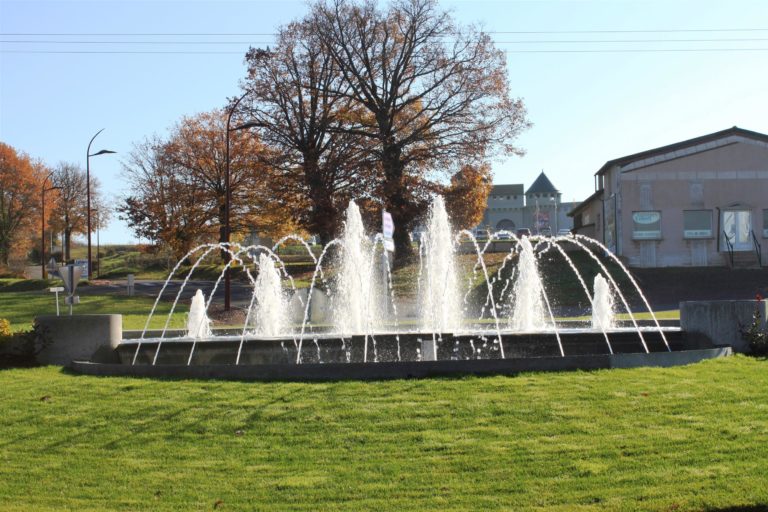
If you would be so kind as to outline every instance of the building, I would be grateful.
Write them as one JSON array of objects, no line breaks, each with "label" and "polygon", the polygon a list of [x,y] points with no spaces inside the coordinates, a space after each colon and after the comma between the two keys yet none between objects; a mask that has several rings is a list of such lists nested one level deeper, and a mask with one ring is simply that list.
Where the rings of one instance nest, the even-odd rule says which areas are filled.
[{"label": "building", "polygon": [[735,127],[719,132],[608,161],[595,174],[595,192],[569,213],[574,222],[574,231],[597,239],[631,266],[646,267],[691,266],[762,266],[767,260],[761,249],[768,235],[768,135]]},{"label": "building", "polygon": [[506,184],[494,185],[489,195],[485,212],[481,223],[477,228],[493,231],[505,230],[512,231],[523,228],[530,229],[532,233],[550,230],[555,233],[561,229],[570,229],[574,220],[566,214],[575,206],[575,203],[561,203],[561,192],[556,189],[545,173],[541,173],[526,191],[523,184]]}]

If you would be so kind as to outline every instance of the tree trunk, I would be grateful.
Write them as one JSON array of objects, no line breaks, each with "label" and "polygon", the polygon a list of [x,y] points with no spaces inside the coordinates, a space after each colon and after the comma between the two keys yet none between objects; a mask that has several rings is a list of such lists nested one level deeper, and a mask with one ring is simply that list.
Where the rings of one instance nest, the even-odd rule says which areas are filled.
[{"label": "tree trunk", "polygon": [[[226,198],[224,198],[219,206],[219,243],[226,243]],[[229,262],[229,253],[222,249],[221,252],[221,257],[224,262]],[[230,220],[230,226],[231,224],[231,218]],[[231,209],[230,212],[231,215]]]},{"label": "tree trunk", "polygon": [[64,229],[64,262],[66,263],[70,261],[71,255],[71,234],[72,230],[69,226]]},{"label": "tree trunk", "polygon": [[0,264],[6,266],[8,265],[9,256],[10,252],[10,244],[8,239],[4,238],[0,241]]},{"label": "tree trunk", "polygon": [[407,187],[404,181],[404,166],[401,160],[401,150],[396,144],[385,144],[383,149],[382,162],[384,177],[383,194],[387,211],[391,214],[395,227],[393,235],[395,247],[394,264],[396,268],[404,265],[413,255],[413,250],[410,239],[409,233],[414,217],[407,196]]},{"label": "tree trunk", "polygon": [[323,246],[330,242],[337,233],[339,222],[339,213],[333,201],[333,192],[324,180],[319,168],[318,159],[308,154],[304,159],[304,177],[308,190],[308,194],[310,201],[310,210],[308,226],[313,234],[318,235]]}]

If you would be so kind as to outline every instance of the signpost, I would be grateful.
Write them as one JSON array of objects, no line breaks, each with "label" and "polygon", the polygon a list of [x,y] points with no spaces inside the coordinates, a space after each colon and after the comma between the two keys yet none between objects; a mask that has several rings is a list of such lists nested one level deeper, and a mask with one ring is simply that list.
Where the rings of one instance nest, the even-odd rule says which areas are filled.
[{"label": "signpost", "polygon": [[59,292],[63,292],[65,288],[61,287],[52,287],[48,289],[50,292],[55,293],[56,301],[56,316],[60,316],[59,301],[59,295],[58,297]]},{"label": "signpost", "polygon": [[88,268],[89,270],[88,259],[75,259],[73,264],[81,268],[81,274],[82,278],[87,280],[89,277]]},{"label": "signpost", "polygon": [[82,274],[82,266],[70,264],[65,266],[60,273],[60,277],[62,278],[67,295],[65,299],[65,304],[70,305],[69,314],[72,315],[73,311],[73,304],[79,304],[79,297],[74,295],[76,289]]}]

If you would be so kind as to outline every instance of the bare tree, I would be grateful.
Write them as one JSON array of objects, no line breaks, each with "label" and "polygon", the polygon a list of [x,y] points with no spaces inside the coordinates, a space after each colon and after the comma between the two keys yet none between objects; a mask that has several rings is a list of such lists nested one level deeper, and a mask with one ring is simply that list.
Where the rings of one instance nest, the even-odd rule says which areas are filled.
[{"label": "bare tree", "polygon": [[[76,164],[64,162],[60,162],[54,170],[53,183],[59,188],[58,197],[53,208],[51,226],[64,235],[63,254],[64,261],[71,259],[71,243],[73,235],[85,234],[87,230],[87,187],[86,172]],[[92,222],[94,218],[93,213],[94,205],[104,203],[100,190],[100,183],[98,178],[91,176]]]},{"label": "bare tree", "polygon": [[177,257],[183,257],[197,242],[201,242],[213,234],[213,230],[210,226],[201,190],[186,182],[184,173],[178,171],[166,157],[166,143],[156,135],[135,145],[122,165],[124,175],[129,183],[130,195],[125,198],[117,209],[120,218],[126,221],[137,236],[165,246]]},{"label": "bare tree", "polygon": [[356,106],[349,96],[338,94],[347,88],[333,59],[313,33],[311,23],[307,20],[288,24],[279,30],[276,47],[270,50],[252,49],[247,53],[248,76],[243,85],[248,94],[243,104],[247,118],[258,122],[260,138],[271,150],[263,153],[277,172],[268,184],[272,196],[298,197],[305,204],[296,211],[297,221],[309,232],[319,235],[322,242],[327,243],[338,231],[341,213],[350,199],[369,189],[372,182],[371,163],[365,160],[366,149],[363,144],[367,142],[343,129]]},{"label": "bare tree", "polygon": [[423,209],[425,184],[437,169],[457,169],[460,164],[477,164],[492,156],[518,154],[522,152],[511,143],[528,124],[523,101],[510,97],[505,54],[495,47],[489,35],[472,27],[459,26],[449,14],[439,9],[435,0],[396,0],[385,10],[380,9],[375,1],[329,0],[316,3],[313,9],[314,31],[342,74],[346,86],[334,89],[337,94],[352,99],[365,109],[365,115],[351,117],[345,131],[373,140],[376,145],[374,153],[380,164],[380,195],[398,227],[395,232],[398,261],[412,253],[408,233]]}]

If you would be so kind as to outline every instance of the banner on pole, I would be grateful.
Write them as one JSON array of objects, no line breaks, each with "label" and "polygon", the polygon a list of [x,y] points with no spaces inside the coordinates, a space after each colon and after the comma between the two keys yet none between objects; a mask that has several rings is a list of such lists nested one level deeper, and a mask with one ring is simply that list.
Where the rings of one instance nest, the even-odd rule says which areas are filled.
[{"label": "banner on pole", "polygon": [[383,243],[385,250],[390,252],[394,252],[395,248],[393,239],[394,227],[394,223],[391,214],[386,211],[382,211],[382,227]]}]

